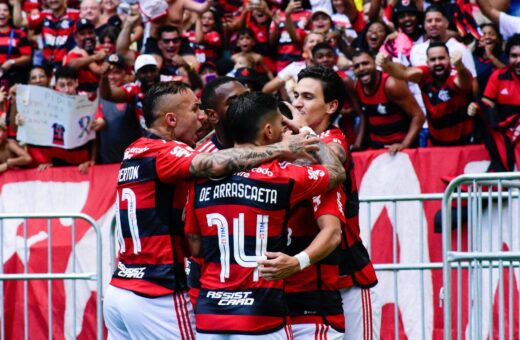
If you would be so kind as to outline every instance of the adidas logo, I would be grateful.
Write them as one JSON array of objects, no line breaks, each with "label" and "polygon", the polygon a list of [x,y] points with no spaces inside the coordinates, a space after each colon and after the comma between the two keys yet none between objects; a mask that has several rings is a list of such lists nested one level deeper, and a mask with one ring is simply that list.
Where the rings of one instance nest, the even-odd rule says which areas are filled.
[{"label": "adidas logo", "polygon": [[507,89],[508,88],[505,88],[501,90],[500,93],[500,94],[504,95],[508,95],[509,93]]}]

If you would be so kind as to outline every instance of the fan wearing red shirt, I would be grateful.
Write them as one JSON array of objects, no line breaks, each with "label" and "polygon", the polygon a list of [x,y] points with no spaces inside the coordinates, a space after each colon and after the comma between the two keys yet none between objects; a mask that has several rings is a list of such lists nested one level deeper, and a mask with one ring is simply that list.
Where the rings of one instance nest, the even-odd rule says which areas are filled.
[{"label": "fan wearing red shirt", "polygon": [[79,18],[79,10],[67,8],[66,0],[49,0],[46,2],[48,9],[43,10],[38,14],[26,17],[22,16],[22,0],[15,0],[13,8],[13,24],[18,27],[23,26],[32,29],[41,28],[42,32],[43,48],[44,59],[52,66],[60,66],[67,52],[73,48],[74,44],[73,36],[75,23]]},{"label": "fan wearing red shirt", "polygon": [[67,53],[62,63],[69,66],[74,69],[78,70],[79,74],[79,90],[86,92],[96,92],[99,84],[99,76],[101,72],[101,66],[99,63],[103,61],[105,57],[105,52],[102,50],[96,52],[96,38],[95,27],[88,19],[82,18],[76,22],[74,36],[76,43],[76,47]]},{"label": "fan wearing red shirt", "polygon": [[387,55],[379,54],[376,59],[376,64],[393,77],[419,84],[426,109],[426,118],[428,123],[429,137],[429,144],[433,146],[444,146],[465,145],[471,143],[473,139],[473,120],[466,113],[471,98],[473,77],[469,71],[462,62],[462,54],[454,54],[451,61],[454,69],[450,63],[450,55],[447,46],[440,42],[431,42],[427,50],[427,66],[409,67],[389,61]]},{"label": "fan wearing red shirt", "polygon": [[[202,180],[197,182],[188,202],[186,227],[194,253],[205,256],[201,279],[201,290],[195,310],[197,325],[197,339],[220,338],[217,334],[234,335],[261,335],[266,339],[291,339],[290,329],[283,329],[287,324],[282,280],[269,280],[269,274],[264,273],[266,277],[261,277],[257,263],[262,257],[285,250],[288,238],[286,221],[289,210],[298,204],[337,186],[345,177],[341,162],[325,145],[321,144],[322,153],[319,158],[323,165],[300,166],[278,161],[267,162],[253,169],[235,174],[222,180]],[[258,92],[239,95],[229,107],[225,125],[235,141],[235,147],[239,149],[253,145],[268,145],[281,140],[283,131],[282,116],[278,108],[280,103],[270,95]],[[300,255],[306,258],[306,266],[310,257],[315,255],[323,257],[326,247],[319,247],[315,253],[303,253],[292,258],[297,262]],[[337,246],[340,241],[340,229],[330,231],[335,237]]]},{"label": "fan wearing red shirt", "polygon": [[111,338],[138,339],[158,338],[165,339],[194,339],[192,309],[185,292],[187,287],[184,265],[185,255],[184,230],[182,222],[182,211],[186,202],[185,181],[194,178],[219,178],[280,157],[292,159],[304,156],[317,149],[317,138],[307,138],[305,133],[288,137],[281,142],[267,146],[251,147],[224,150],[210,154],[197,152],[190,147],[195,145],[197,139],[196,134],[206,117],[199,107],[199,100],[188,86],[180,82],[175,81],[156,84],[148,91],[144,103],[145,118],[148,127],[146,134],[127,148],[118,176],[117,199],[116,203],[118,226],[118,237],[120,248],[117,267],[104,298],[104,318]]}]

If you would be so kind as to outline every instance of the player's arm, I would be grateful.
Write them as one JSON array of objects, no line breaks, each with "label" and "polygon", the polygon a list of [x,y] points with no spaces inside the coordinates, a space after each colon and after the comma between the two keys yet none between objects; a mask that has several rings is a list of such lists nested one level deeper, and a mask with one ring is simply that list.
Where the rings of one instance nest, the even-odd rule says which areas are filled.
[{"label": "player's arm", "polygon": [[420,107],[404,81],[389,77],[385,85],[385,92],[389,98],[401,108],[411,119],[408,131],[405,137],[401,143],[397,143],[389,146],[388,151],[393,154],[406,148],[409,148],[417,138],[425,119],[424,115]]},{"label": "player's arm", "polygon": [[[278,158],[290,161],[303,157],[312,158],[309,153],[319,151],[319,156],[322,156],[321,148],[317,145],[319,141],[317,137],[307,137],[308,132],[304,132],[297,135],[291,135],[285,136],[282,142],[264,146],[247,147],[233,148],[219,151],[215,153],[202,153],[198,154],[192,159],[189,169],[189,173],[191,177],[201,177],[220,178],[236,172],[252,168],[268,161]],[[323,157],[328,157],[325,153]]]},{"label": "player's arm", "polygon": [[401,64],[392,62],[386,54],[382,53],[378,53],[376,57],[376,65],[380,67],[385,72],[398,79],[416,83],[419,83],[423,75],[423,71],[419,68],[413,67],[407,67]]}]

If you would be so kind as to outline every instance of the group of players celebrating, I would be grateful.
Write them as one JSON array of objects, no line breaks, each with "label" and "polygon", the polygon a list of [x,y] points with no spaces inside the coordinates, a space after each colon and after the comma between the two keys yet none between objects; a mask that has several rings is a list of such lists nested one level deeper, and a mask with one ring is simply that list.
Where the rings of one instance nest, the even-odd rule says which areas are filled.
[{"label": "group of players celebrating", "polygon": [[[332,123],[343,107],[346,96],[342,79],[330,68],[311,66],[299,72],[293,106],[280,102],[271,95],[249,91],[234,78],[218,78],[206,86],[199,101],[190,88],[179,82],[160,83],[151,88],[144,101],[144,114],[148,129],[145,135],[127,148],[118,177],[117,208],[119,251],[118,264],[104,298],[104,315],[110,339],[174,338],[183,339],[378,339],[381,309],[373,290],[377,280],[371,261],[360,237],[357,190],[348,146],[341,131]],[[203,141],[197,141],[197,133],[206,124],[213,126],[213,132]]]}]

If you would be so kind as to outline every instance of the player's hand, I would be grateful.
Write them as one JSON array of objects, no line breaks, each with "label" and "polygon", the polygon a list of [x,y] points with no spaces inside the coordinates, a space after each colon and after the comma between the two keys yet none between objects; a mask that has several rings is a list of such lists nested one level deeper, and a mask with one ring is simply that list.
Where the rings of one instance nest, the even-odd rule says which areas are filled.
[{"label": "player's hand", "polygon": [[284,124],[292,131],[297,134],[302,127],[307,126],[307,124],[305,118],[298,109],[296,109],[293,105],[288,102],[283,101],[285,102],[284,103],[289,110],[291,111],[292,119],[287,118],[289,117],[283,116],[283,124]]},{"label": "player's hand", "polygon": [[404,144],[400,143],[396,143],[391,145],[385,146],[385,147],[390,154],[395,154],[400,151],[404,150],[406,147]]},{"label": "player's hand", "polygon": [[379,52],[376,57],[375,61],[377,66],[384,70],[387,65],[388,67],[388,63],[390,62],[389,56],[387,54],[380,52]]},{"label": "player's hand", "polygon": [[282,150],[282,154],[281,159],[291,162],[301,158],[306,158],[316,162],[315,158],[311,155],[315,152],[319,151],[319,138],[316,136],[310,137],[308,131],[304,131],[294,135],[291,133],[285,133],[282,140],[279,144]]},{"label": "player's hand", "polygon": [[459,67],[463,65],[462,62],[462,54],[458,51],[454,51],[450,57],[451,62],[454,67]]},{"label": "player's hand", "polygon": [[467,115],[471,117],[475,116],[478,112],[479,108],[479,105],[475,102],[471,102],[473,103],[470,103],[467,109]]},{"label": "player's hand", "polygon": [[258,268],[260,276],[265,280],[268,281],[283,279],[288,277],[299,271],[300,271],[300,264],[298,260],[294,256],[290,256],[280,252],[265,252],[267,259],[258,260],[257,262],[259,266]]}]

